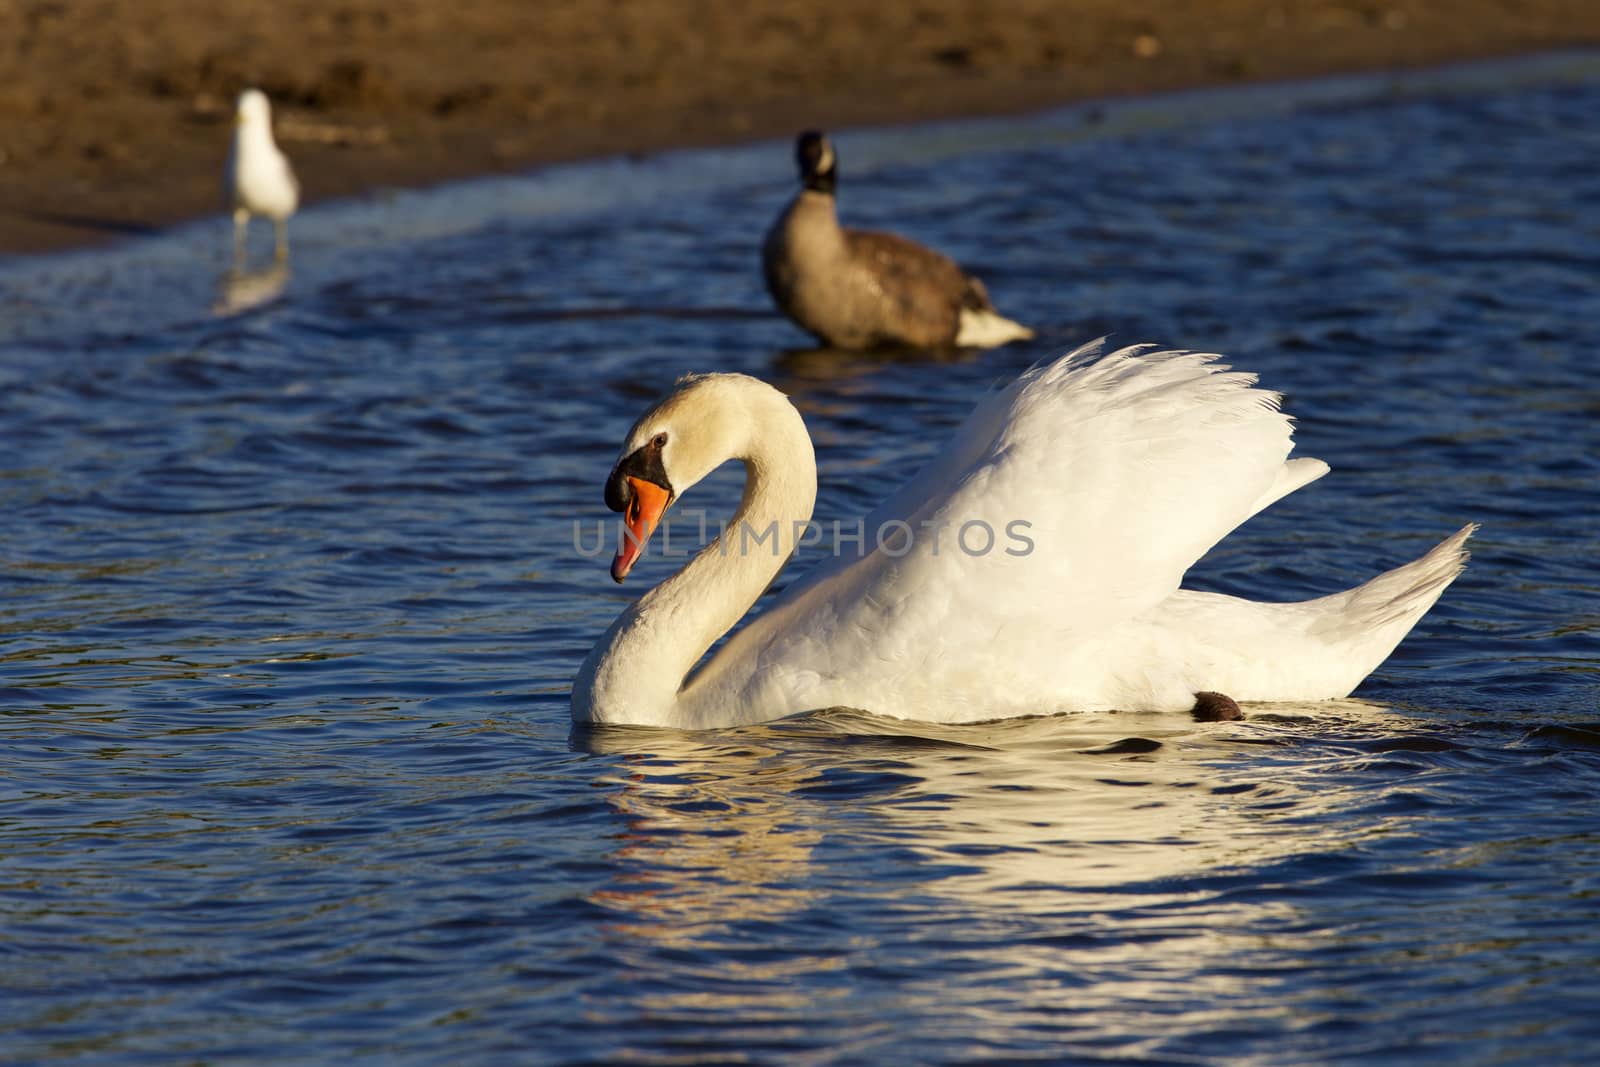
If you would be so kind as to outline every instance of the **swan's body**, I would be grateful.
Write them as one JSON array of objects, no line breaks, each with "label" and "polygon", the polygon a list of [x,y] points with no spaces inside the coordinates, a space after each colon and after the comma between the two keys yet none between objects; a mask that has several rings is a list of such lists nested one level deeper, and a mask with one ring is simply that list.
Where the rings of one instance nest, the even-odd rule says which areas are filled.
[{"label": "swan's body", "polygon": [[259,90],[250,89],[242,93],[238,99],[232,148],[225,169],[225,198],[234,220],[235,260],[242,260],[248,223],[251,216],[258,215],[272,220],[275,228],[276,258],[281,261],[287,257],[287,220],[297,209],[299,201],[299,184],[286,157],[278,147],[273,137],[269,102]]},{"label": "swan's body", "polygon": [[[572,690],[575,721],[708,728],[763,721],[813,709],[844,705],[903,718],[953,722],[1088,709],[1188,711],[1201,691],[1218,691],[1241,701],[1306,701],[1344,697],[1381,662],[1462,569],[1468,526],[1418,560],[1340,594],[1300,603],[1265,604],[1178,588],[1185,570],[1251,514],[1327,472],[1318,459],[1290,459],[1291,427],[1273,395],[1204,354],[1127,349],[1099,358],[1093,345],[1029,372],[979,405],[944,451],[865,520],[866,552],[825,559],[690,675],[708,648],[748,610],[805,536],[817,489],[811,442],[797,411],[776,389],[738,374],[690,378],[635,424],[606,495],[642,542],[670,501],[728,458],[745,462],[747,486],[729,532],[622,613],[583,664]],[[612,574],[622,580],[638,552],[620,552]],[[776,525],[776,543],[739,534],[764,531]],[[907,551],[895,521],[918,534]],[[875,531],[888,529],[887,548],[875,546]],[[996,540],[980,554],[985,526]]]},{"label": "swan's body", "polygon": [[770,229],[763,246],[763,272],[769,291],[780,310],[827,345],[856,349],[892,345],[938,348],[953,346],[990,347],[1033,336],[1033,331],[997,313],[982,283],[944,255],[899,235],[840,227],[835,199],[836,155],[826,138],[813,131],[800,136],[797,151],[802,187]]}]

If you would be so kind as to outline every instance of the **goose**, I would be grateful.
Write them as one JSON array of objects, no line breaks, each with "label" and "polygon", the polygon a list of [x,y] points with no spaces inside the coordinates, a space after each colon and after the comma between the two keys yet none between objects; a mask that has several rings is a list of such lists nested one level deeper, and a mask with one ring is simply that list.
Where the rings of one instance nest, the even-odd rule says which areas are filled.
[{"label": "goose", "polygon": [[1343,592],[1297,603],[1265,603],[1179,588],[1184,572],[1229,531],[1268,505],[1328,472],[1318,459],[1291,457],[1291,420],[1251,374],[1234,371],[1215,354],[1136,345],[1108,353],[1093,342],[1036,368],[982,401],[940,452],[858,526],[836,528],[861,548],[824,557],[697,668],[709,649],[754,605],[792,554],[822,541],[812,517],[818,484],[812,443],[800,413],[779,390],[752,377],[726,373],[689,376],[634,423],[604,487],[607,506],[625,517],[611,576],[623,582],[669,506],[726,460],[740,461],[746,472],[742,500],[723,533],[621,613],[588,654],[572,684],[574,722],[715,730],[839,706],[916,721],[969,722],[1074,710],[1195,711],[1224,702],[1318,701],[1345,697],[1383,661],[1464,567],[1470,523],[1420,558]]},{"label": "goose", "polygon": [[288,256],[287,219],[298,209],[299,185],[287,158],[278,147],[273,137],[269,102],[265,94],[255,89],[248,89],[238,96],[232,147],[225,169],[225,199],[232,213],[234,224],[234,250],[236,262],[243,259],[248,223],[253,214],[272,219],[275,227],[275,258],[282,262]]},{"label": "goose", "polygon": [[796,149],[802,187],[768,231],[763,248],[764,278],[775,303],[791,319],[828,346],[851,349],[898,345],[927,348],[992,347],[1033,336],[1033,331],[998,314],[980,280],[967,274],[950,258],[896,234],[841,228],[835,199],[837,156],[829,140],[820,132],[806,131],[799,136]]}]

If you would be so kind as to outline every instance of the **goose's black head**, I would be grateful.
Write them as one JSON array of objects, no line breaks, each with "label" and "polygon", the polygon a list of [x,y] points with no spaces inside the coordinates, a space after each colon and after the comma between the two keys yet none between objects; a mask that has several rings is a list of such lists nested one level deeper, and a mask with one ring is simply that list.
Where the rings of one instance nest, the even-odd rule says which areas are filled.
[{"label": "goose's black head", "polygon": [[806,189],[833,195],[836,185],[836,157],[832,145],[824,134],[818,131],[805,131],[799,135],[796,145],[796,156],[803,185]]}]

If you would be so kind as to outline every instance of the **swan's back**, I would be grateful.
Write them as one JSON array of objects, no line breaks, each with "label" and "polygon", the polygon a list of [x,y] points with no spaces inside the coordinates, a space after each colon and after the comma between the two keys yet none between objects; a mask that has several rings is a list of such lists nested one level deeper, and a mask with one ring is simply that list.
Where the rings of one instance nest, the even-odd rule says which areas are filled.
[{"label": "swan's back", "polygon": [[[1182,576],[1207,550],[1259,507],[1326,470],[1321,464],[1284,472],[1293,430],[1274,393],[1257,388],[1255,376],[1232,371],[1212,354],[1133,347],[1102,355],[1098,342],[1032,370],[981,404],[945,449],[866,520],[868,556],[826,561],[732,639],[706,671],[705,685],[716,686],[720,668],[735,671],[720,684],[739,683],[753,663],[767,676],[758,683],[801,690],[803,707],[861,700],[862,679],[872,679],[872,709],[894,714],[895,693],[1004,694],[1021,702],[1049,699],[1059,650],[1098,635],[1158,605],[1178,588]],[[909,550],[896,556],[901,540],[873,551],[876,531],[908,528],[915,535]]]}]

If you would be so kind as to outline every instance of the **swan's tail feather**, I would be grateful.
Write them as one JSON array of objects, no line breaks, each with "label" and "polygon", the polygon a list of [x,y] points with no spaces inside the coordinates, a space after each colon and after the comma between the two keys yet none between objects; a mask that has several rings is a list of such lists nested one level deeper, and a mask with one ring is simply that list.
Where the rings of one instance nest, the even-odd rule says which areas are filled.
[{"label": "swan's tail feather", "polygon": [[1347,599],[1337,617],[1340,629],[1350,628],[1369,633],[1399,627],[1395,643],[1414,625],[1464,569],[1469,556],[1464,543],[1478,528],[1477,524],[1467,524],[1419,559],[1383,574],[1339,596]]},{"label": "swan's tail feather", "polygon": [[1217,691],[1241,701],[1309,701],[1342,698],[1354,691],[1390,654],[1464,568],[1468,556],[1464,545],[1478,526],[1470,523],[1416,560],[1378,576],[1360,586],[1316,599],[1289,603],[1256,603],[1218,594],[1181,590],[1165,603],[1156,624],[1179,649],[1187,649],[1192,669],[1164,702],[1173,708],[1188,707],[1196,691]]},{"label": "swan's tail feather", "polygon": [[1035,336],[1034,331],[991,310],[963,308],[960,313],[960,320],[956,342],[957,346],[987,348],[1000,346],[1015,340],[1025,340]]}]

